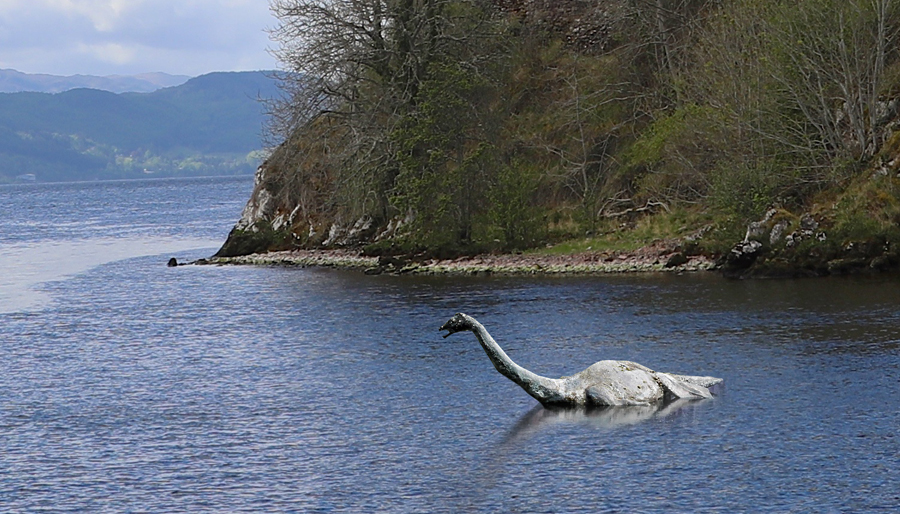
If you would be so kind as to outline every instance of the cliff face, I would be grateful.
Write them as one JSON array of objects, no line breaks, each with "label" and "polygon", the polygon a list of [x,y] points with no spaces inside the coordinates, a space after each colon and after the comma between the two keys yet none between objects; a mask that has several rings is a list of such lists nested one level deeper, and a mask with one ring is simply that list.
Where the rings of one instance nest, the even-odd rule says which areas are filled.
[{"label": "cliff face", "polygon": [[231,257],[269,251],[286,249],[281,242],[284,238],[278,235],[273,228],[274,215],[276,211],[276,207],[273,196],[265,187],[261,187],[263,181],[267,164],[263,163],[256,171],[254,186],[251,196],[244,208],[239,220],[230,232],[226,241],[214,256],[221,257]]},{"label": "cliff face", "polygon": [[[341,152],[342,140],[317,143],[333,126],[319,118],[322,128],[303,127],[304,136],[291,135],[257,171],[254,190],[238,222],[217,255],[226,256],[293,248],[320,248],[353,247],[393,239],[422,217],[413,206],[394,205],[392,200],[405,194],[397,184],[377,184],[381,191],[364,190],[361,194],[381,197],[379,209],[346,208],[348,193],[338,189],[355,178],[340,176],[341,168],[353,167],[344,160],[337,164],[329,162],[330,154]],[[433,142],[447,135],[426,132],[432,130],[481,132],[480,126],[507,123],[519,110],[532,110],[532,104],[554,111],[552,92],[568,79],[552,71],[545,84],[532,80],[519,91],[479,91],[483,86],[471,86],[472,77],[457,75],[430,77],[416,85],[420,98],[410,103],[430,107],[456,95],[471,95],[442,114],[409,113],[406,120],[392,119],[391,133],[373,137],[392,153],[378,157],[383,161],[393,161],[385,175],[392,177],[403,174],[407,162],[422,158],[422,154],[455,153],[454,160],[463,162],[463,166],[486,166],[482,163],[468,164],[469,159],[494,143],[487,141],[461,144],[459,148],[436,148]],[[614,34],[629,17],[626,1],[602,2],[578,0],[497,0],[493,23],[497,23],[496,33],[509,32],[504,36],[532,42],[517,50],[505,42],[490,42],[504,49],[501,56],[494,50],[474,60],[495,59],[487,68],[520,67],[520,74],[535,75],[529,68],[553,69],[555,61],[568,68],[571,56],[603,54],[614,44]],[[481,96],[494,104],[472,107],[496,109],[499,102],[491,98],[499,93],[522,98],[513,101],[520,105],[505,105],[506,112],[493,112],[483,118],[466,120],[466,103]],[[397,133],[424,118],[424,131],[409,130],[407,140],[426,139],[427,144],[409,144],[395,139]],[[431,173],[458,173],[458,161],[445,166],[451,170],[440,170],[440,163],[424,163]],[[476,187],[472,178],[453,178],[467,183],[457,195],[474,197]],[[552,55],[530,63],[532,50],[547,48]],[[477,187],[497,186],[503,179],[481,180]],[[442,197],[446,191],[417,191],[422,196]],[[563,72],[573,74],[593,72],[576,64],[574,69]],[[427,98],[421,89],[435,88],[437,98]],[[490,150],[496,153],[506,153],[503,142]],[[491,198],[509,196],[498,190],[489,194]],[[401,183],[418,182],[422,177],[407,177]],[[530,195],[527,184],[519,188],[522,195]],[[483,234],[482,239],[497,240],[494,234]],[[518,187],[514,176],[507,189]],[[537,94],[527,91],[533,87],[543,91]],[[461,133],[460,139],[472,138],[471,134]],[[330,166],[340,171],[321,171]],[[396,155],[405,151],[407,145],[409,155]],[[477,71],[486,75],[497,71]],[[427,197],[421,204],[433,203]],[[438,69],[450,68],[445,62]],[[498,80],[516,80],[513,76]],[[517,146],[523,142],[509,141]],[[479,212],[482,217],[492,213]]]},{"label": "cliff face", "polygon": [[363,216],[348,223],[342,223],[340,219],[323,216],[309,216],[303,209],[303,205],[279,189],[281,183],[270,176],[280,172],[270,159],[261,165],[256,172],[254,187],[250,197],[242,212],[241,217],[230,232],[226,241],[214,256],[219,257],[229,257],[299,248],[310,249],[357,248],[378,241],[390,239],[405,222],[401,217],[379,225],[371,216]]}]

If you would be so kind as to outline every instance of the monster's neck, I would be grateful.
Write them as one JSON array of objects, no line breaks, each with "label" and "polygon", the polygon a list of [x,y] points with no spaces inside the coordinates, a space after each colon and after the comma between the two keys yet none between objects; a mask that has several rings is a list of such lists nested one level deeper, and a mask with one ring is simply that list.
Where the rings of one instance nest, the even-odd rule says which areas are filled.
[{"label": "monster's neck", "polygon": [[496,369],[503,375],[522,387],[529,394],[543,404],[557,403],[563,394],[563,388],[559,380],[549,378],[538,375],[518,365],[508,356],[479,322],[471,319],[473,327],[471,329]]}]

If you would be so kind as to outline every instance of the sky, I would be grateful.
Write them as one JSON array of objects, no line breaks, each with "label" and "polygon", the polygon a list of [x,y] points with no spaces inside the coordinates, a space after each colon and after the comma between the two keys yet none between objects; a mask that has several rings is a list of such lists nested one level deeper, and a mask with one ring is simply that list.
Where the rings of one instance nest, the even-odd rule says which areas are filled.
[{"label": "sky", "polygon": [[9,68],[28,73],[44,73],[56,75],[129,75],[151,72],[195,76],[214,71],[276,70],[277,64],[267,51],[274,46],[265,30],[277,22],[268,9],[268,0],[0,0],[0,69]]}]

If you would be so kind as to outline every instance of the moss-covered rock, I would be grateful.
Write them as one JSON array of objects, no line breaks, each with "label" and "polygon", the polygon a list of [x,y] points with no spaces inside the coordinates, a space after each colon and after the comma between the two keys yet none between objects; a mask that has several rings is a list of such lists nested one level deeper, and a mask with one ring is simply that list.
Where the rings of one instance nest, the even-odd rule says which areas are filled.
[{"label": "moss-covered rock", "polygon": [[291,249],[293,236],[288,230],[274,230],[268,222],[260,221],[250,227],[243,229],[236,227],[232,229],[223,245],[213,257],[233,257],[265,252]]}]

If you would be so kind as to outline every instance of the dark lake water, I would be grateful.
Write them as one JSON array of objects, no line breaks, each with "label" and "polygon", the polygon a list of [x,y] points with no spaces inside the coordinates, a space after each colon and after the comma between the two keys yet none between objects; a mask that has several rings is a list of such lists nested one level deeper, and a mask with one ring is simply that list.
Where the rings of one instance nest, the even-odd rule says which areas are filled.
[{"label": "dark lake water", "polygon": [[[252,267],[165,267],[169,256],[187,260],[210,255],[224,239],[250,192],[250,179],[184,180],[0,187],[0,512],[670,512],[898,512],[900,505],[900,281],[896,276],[785,281],[728,281],[713,275],[649,275],[566,278],[392,277],[331,270]],[[712,400],[650,408],[620,408],[595,411],[548,411],[495,371],[471,333],[442,339],[436,328],[459,310],[477,317],[517,363],[548,377],[572,374],[601,359],[629,359],[662,371],[724,377],[725,390]]]}]

